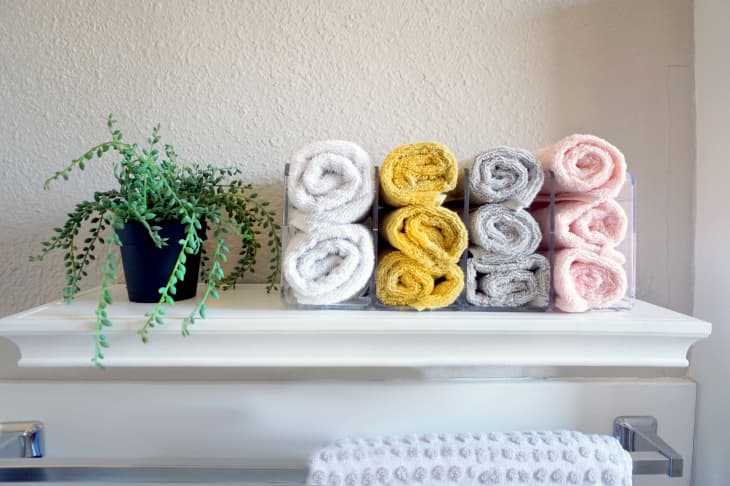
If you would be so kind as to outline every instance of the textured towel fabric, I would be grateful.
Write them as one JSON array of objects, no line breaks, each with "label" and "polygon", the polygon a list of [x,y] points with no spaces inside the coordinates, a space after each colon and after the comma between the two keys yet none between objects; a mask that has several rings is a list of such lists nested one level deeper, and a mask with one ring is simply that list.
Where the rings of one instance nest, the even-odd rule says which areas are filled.
[{"label": "textured towel fabric", "polygon": [[458,262],[462,254],[466,250],[468,243],[468,236],[466,228],[458,214],[453,211],[443,207],[407,206],[390,212],[382,220],[381,231],[386,240],[395,248],[401,251],[408,256],[418,261],[425,267],[433,270],[445,267]]},{"label": "textured towel fabric", "polygon": [[374,267],[374,247],[371,233],[365,226],[357,224],[324,225],[311,232],[297,232],[290,240],[284,253],[282,269],[285,280],[291,287],[297,302],[304,304],[321,305],[338,303],[360,294],[367,286]]},{"label": "textured towel fabric", "polygon": [[452,264],[438,271],[424,266],[418,261],[411,258],[399,251],[387,251],[379,259],[376,271],[376,296],[382,304],[393,306],[408,306],[418,310],[442,308],[452,304],[456,301],[464,287],[464,275],[458,265]]},{"label": "textured towel fabric", "polygon": [[[466,300],[473,305],[483,307],[516,307],[527,306],[544,307],[549,303],[550,273],[548,260],[543,256],[536,253],[510,262],[502,263],[485,263],[477,256],[467,259],[466,282]],[[479,249],[473,249],[474,254],[478,255]]]},{"label": "textured towel fabric", "polygon": [[554,253],[553,285],[555,290],[555,306],[559,309],[566,312],[582,312],[595,308],[608,307],[618,302],[625,296],[627,289],[627,277],[623,265],[624,255],[609,249],[602,254],[598,254],[584,248],[560,249]]},{"label": "textured towel fabric", "polygon": [[429,485],[478,486],[501,485],[538,486],[554,485],[603,486],[632,486],[632,459],[615,438],[603,435],[588,435],[573,431],[548,431],[544,432],[434,434],[419,436],[390,437],[379,439],[344,439],[317,451],[311,456],[306,484],[310,486],[388,486]]},{"label": "textured towel fabric", "polygon": [[469,178],[470,201],[477,204],[492,203],[501,203],[514,208],[528,207],[544,183],[544,172],[538,160],[529,152],[522,149],[507,147],[499,147],[481,153],[474,158]]},{"label": "textured towel fabric", "polygon": [[367,216],[372,206],[374,198],[374,169],[369,155],[359,146],[351,142],[334,140],[313,143],[306,146],[296,153],[289,169],[288,184],[288,195],[291,205],[295,208],[290,217],[291,224],[303,230],[321,223],[335,224],[356,222]]},{"label": "textured towel fabric", "polygon": [[444,145],[434,142],[424,142],[405,145],[398,147],[388,154],[382,164],[379,173],[381,192],[384,200],[388,205],[395,206],[417,205],[426,206],[437,206],[442,204],[446,197],[445,193],[453,190],[456,186],[458,178],[458,171],[457,162],[452,152]]},{"label": "textured towel fabric", "polygon": [[[539,150],[535,154],[545,170],[551,170],[555,176],[554,185],[557,200],[578,200],[585,201],[614,198],[618,194],[626,179],[626,164],[624,156],[616,147],[604,140],[592,135],[575,134],[564,138],[554,144]],[[545,184],[539,193],[545,197],[549,194],[550,188]]]},{"label": "textured towel fabric", "polygon": [[[585,248],[600,253],[605,249],[615,247],[623,241],[626,235],[628,217],[620,204],[612,199],[608,200],[587,202],[573,201],[556,202],[554,209],[554,240],[555,248]],[[549,207],[533,211],[532,215],[538,223],[543,234],[547,234],[549,230]],[[548,241],[544,240],[540,246],[547,249]]]},{"label": "textured towel fabric", "polygon": [[511,261],[535,252],[542,238],[539,225],[529,213],[522,209],[513,210],[498,204],[489,204],[481,206],[469,216],[469,238],[472,244],[477,245],[485,250],[483,258],[485,262],[489,259],[493,263]]}]

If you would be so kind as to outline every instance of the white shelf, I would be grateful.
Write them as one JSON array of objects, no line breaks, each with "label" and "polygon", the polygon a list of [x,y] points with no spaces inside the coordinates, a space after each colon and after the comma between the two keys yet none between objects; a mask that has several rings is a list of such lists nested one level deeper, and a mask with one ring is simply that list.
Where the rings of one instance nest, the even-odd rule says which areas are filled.
[{"label": "white shelf", "polygon": [[[113,325],[107,333],[111,348],[105,351],[105,366],[112,367],[387,367],[474,366],[594,366],[683,367],[688,365],[687,352],[693,343],[710,335],[710,324],[639,300],[632,311],[577,314],[537,313],[336,311],[289,310],[282,307],[277,293],[266,294],[263,285],[240,285],[234,290],[222,293],[220,301],[210,301],[207,319],[197,321],[189,337],[180,336],[180,321],[192,308],[192,301],[178,303],[166,312],[166,326],[152,330],[149,344],[142,344],[137,334],[151,305],[128,303],[124,286],[114,287],[114,304],[108,309]],[[70,305],[54,302],[0,320],[0,336],[15,342],[21,353],[19,367],[91,367],[93,319],[97,296],[95,289],[81,295]]]}]

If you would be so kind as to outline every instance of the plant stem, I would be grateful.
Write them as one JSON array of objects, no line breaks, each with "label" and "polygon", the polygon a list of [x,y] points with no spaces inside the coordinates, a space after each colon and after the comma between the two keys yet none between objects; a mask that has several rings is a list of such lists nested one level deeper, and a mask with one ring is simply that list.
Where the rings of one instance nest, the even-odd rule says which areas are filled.
[{"label": "plant stem", "polygon": [[[225,238],[220,234],[220,230],[216,230],[215,236],[217,239],[216,246],[212,255],[212,264],[206,278],[207,284],[204,292],[194,309],[188,316],[183,319],[182,326],[182,336],[189,336],[190,334],[188,327],[195,324],[195,319],[197,314],[204,319],[207,299],[218,285],[222,276],[223,272],[220,261],[225,259]],[[213,294],[217,299],[217,292]]]},{"label": "plant stem", "polygon": [[192,248],[194,244],[200,245],[194,240],[198,238],[193,221],[188,223],[186,233],[186,237],[181,246],[178,256],[165,286],[160,289],[161,296],[154,309],[146,314],[148,318],[143,327],[138,332],[143,342],[147,344],[149,330],[157,325],[161,325],[164,312],[163,305],[175,303],[169,293],[175,286],[178,280],[182,280],[181,275],[184,277],[187,250]]},{"label": "plant stem", "polygon": [[[96,318],[95,327],[94,340],[95,346],[92,361],[96,367],[103,368],[102,361],[104,359],[103,348],[108,348],[109,345],[104,334],[104,328],[111,326],[107,313],[107,307],[112,304],[112,299],[110,289],[111,282],[117,278],[116,272],[116,260],[114,252],[114,246],[120,244],[118,237],[114,231],[109,239],[106,257],[102,272],[102,279],[97,306],[95,313]],[[115,215],[112,220],[107,222],[115,229],[118,222]]]},{"label": "plant stem", "polygon": [[[71,269],[75,270],[72,274],[73,283],[69,285],[73,285],[72,293],[66,296],[69,302],[76,294],[80,289],[78,285],[82,278],[84,269],[90,262],[90,257],[92,249],[99,239],[101,229],[104,223],[104,217],[108,211],[107,208],[99,211],[98,216],[99,220],[95,228],[92,228],[90,240],[83,251],[82,258],[78,264],[74,260],[74,265]],[[73,241],[71,245],[73,248]]]},{"label": "plant stem", "polygon": [[45,190],[49,189],[52,182],[61,178],[67,181],[69,172],[75,167],[80,165],[82,168],[84,163],[90,159],[86,157],[86,154],[93,154],[99,150],[108,147],[114,147],[118,153],[123,148],[129,148],[129,145],[116,141],[108,141],[97,145],[88,150],[87,153],[76,159],[75,159],[65,167],[59,171],[55,172],[54,175],[45,180],[43,186]]}]

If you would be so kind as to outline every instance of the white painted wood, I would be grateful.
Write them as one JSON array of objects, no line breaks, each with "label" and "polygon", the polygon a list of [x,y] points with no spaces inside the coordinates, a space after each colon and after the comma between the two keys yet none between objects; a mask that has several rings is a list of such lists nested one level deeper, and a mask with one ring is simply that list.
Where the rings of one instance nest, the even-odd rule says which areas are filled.
[{"label": "white painted wood", "polygon": [[[193,327],[193,336],[184,339],[180,334],[180,320],[192,307],[191,301],[178,303],[167,312],[167,325],[152,331],[149,345],[142,345],[136,333],[151,305],[127,303],[123,286],[115,287],[110,316],[115,325],[108,332],[111,348],[105,353],[107,366],[131,367],[188,366],[219,367],[300,367],[341,366],[345,367],[446,366],[687,366],[686,352],[694,342],[710,335],[711,324],[643,302],[637,302],[634,310],[623,312],[595,312],[583,314],[536,313],[416,312],[369,311],[317,311],[284,309],[276,294],[266,294],[261,285],[241,285],[235,290],[223,293],[220,300],[211,302],[207,318]],[[91,340],[96,292],[82,294],[71,306],[56,302],[0,320],[0,336],[12,340],[21,351],[20,367],[69,367],[90,366]]]},{"label": "white painted wood", "polygon": [[726,416],[730,406],[730,390],[728,378],[730,367],[730,311],[726,289],[730,288],[730,263],[725,256],[723,242],[730,238],[730,214],[726,209],[728,198],[728,185],[723,183],[730,175],[730,166],[727,159],[727,149],[730,136],[730,98],[728,94],[730,83],[730,65],[727,61],[726,46],[730,45],[730,34],[726,21],[730,16],[730,2],[719,0],[698,0],[694,2],[695,42],[696,130],[697,143],[694,274],[695,278],[693,314],[712,320],[717,324],[717,332],[693,352],[691,376],[698,381],[697,436],[696,462],[702,466],[695,472],[694,483],[698,486],[726,486],[730,481],[730,462],[728,458],[728,438],[730,434],[730,421]]},{"label": "white painted wood", "polygon": [[572,429],[590,433],[610,434],[613,418],[620,415],[656,415],[661,436],[687,459],[684,478],[636,478],[635,486],[690,485],[695,385],[687,379],[666,380],[493,380],[450,382],[390,382],[188,383],[24,383],[0,382],[0,421],[35,419],[46,423],[47,461],[85,463],[98,461],[157,463],[236,463],[254,466],[275,465],[303,466],[311,452],[337,437],[439,432]]}]

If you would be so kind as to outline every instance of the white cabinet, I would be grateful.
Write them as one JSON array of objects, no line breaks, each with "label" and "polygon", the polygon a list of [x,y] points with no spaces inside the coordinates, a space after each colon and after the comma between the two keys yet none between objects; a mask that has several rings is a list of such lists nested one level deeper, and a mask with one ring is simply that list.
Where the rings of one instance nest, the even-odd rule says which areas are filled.
[{"label": "white cabinet", "polygon": [[687,351],[693,342],[710,334],[710,324],[641,302],[632,311],[576,315],[550,314],[433,312],[429,313],[304,311],[282,309],[276,296],[265,296],[257,286],[243,286],[210,308],[208,319],[197,323],[190,338],[180,338],[177,323],[186,310],[184,302],[172,308],[167,326],[154,331],[150,345],[140,344],[135,333],[145,309],[141,304],[115,304],[106,371],[90,369],[93,294],[68,307],[56,302],[0,321],[0,334],[17,345],[21,367],[3,371],[6,381],[0,381],[0,421],[41,420],[47,427],[47,464],[113,462],[160,464],[181,463],[303,467],[312,450],[338,437],[392,435],[411,433],[567,429],[610,434],[614,417],[625,415],[654,415],[659,421],[659,434],[685,457],[684,478],[636,477],[635,485],[690,485],[696,384],[683,376]]}]

